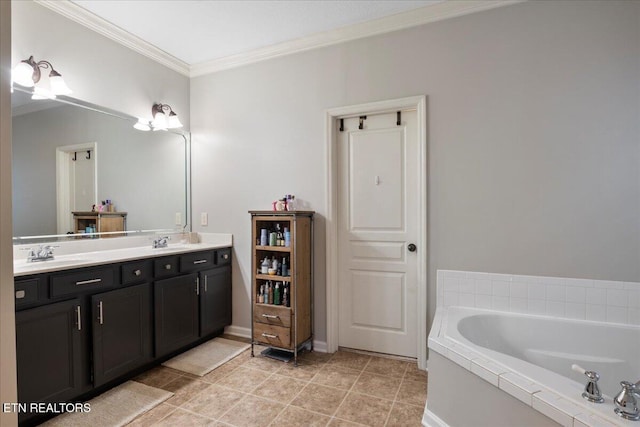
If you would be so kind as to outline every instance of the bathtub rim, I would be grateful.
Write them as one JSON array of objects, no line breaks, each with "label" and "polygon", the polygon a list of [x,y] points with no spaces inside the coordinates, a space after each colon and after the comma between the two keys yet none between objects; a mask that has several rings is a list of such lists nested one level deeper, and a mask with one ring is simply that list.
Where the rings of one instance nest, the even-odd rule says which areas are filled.
[{"label": "bathtub rim", "polygon": [[461,366],[472,373],[563,425],[581,425],[577,423],[596,426],[604,425],[635,426],[635,422],[624,420],[613,413],[614,406],[610,396],[603,404],[592,404],[579,397],[585,386],[571,379],[506,354],[504,356],[547,372],[552,381],[559,378],[559,387],[548,385],[548,379],[543,383],[533,379],[510,367],[500,360],[492,356],[489,352],[497,352],[474,344],[463,337],[452,337],[447,334],[449,322],[458,322],[461,312],[467,315],[480,314],[496,314],[509,317],[523,317],[537,319],[552,319],[564,322],[574,322],[591,324],[606,325],[640,330],[640,326],[620,323],[602,322],[575,319],[559,318],[552,316],[509,312],[460,306],[440,307],[436,309],[432,327],[428,339],[429,350],[435,352]]}]

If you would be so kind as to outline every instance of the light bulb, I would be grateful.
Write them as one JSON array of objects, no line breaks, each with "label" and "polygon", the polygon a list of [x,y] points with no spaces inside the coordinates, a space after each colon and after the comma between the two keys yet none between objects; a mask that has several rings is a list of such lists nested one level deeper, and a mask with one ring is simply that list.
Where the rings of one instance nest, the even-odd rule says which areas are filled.
[{"label": "light bulb", "polygon": [[161,130],[167,130],[168,127],[166,115],[162,112],[156,112],[152,125],[154,131]]},{"label": "light bulb", "polygon": [[143,131],[150,131],[151,129],[149,122],[141,118],[139,118],[137,122],[133,126],[135,129]]},{"label": "light bulb", "polygon": [[177,115],[172,111],[169,115],[167,126],[170,129],[183,127],[182,123],[179,120]]},{"label": "light bulb", "polygon": [[72,91],[66,84],[63,79],[61,75],[57,74],[57,72],[55,76],[52,71],[49,78],[50,85],[53,93],[57,95],[68,95],[72,93]]},{"label": "light bulb", "polygon": [[29,63],[25,62],[21,62],[13,69],[12,76],[13,82],[26,87],[33,87],[34,83],[33,79],[34,69]]},{"label": "light bulb", "polygon": [[34,100],[54,99],[57,97],[54,93],[47,89],[43,88],[39,86],[35,86],[34,89],[33,94],[31,99]]}]

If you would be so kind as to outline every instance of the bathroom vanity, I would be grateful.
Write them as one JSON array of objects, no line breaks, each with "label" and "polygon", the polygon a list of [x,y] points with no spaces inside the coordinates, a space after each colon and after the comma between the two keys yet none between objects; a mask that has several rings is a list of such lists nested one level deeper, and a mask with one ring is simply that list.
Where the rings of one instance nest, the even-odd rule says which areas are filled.
[{"label": "bathroom vanity", "polygon": [[[61,402],[85,400],[185,350],[203,342],[222,332],[225,326],[231,324],[231,246],[227,245],[199,243],[169,246],[158,249],[147,247],[108,250],[85,254],[60,256],[50,261],[28,263],[17,259],[15,283],[18,398],[20,402]],[[21,414],[20,424],[31,424],[35,414]]]}]

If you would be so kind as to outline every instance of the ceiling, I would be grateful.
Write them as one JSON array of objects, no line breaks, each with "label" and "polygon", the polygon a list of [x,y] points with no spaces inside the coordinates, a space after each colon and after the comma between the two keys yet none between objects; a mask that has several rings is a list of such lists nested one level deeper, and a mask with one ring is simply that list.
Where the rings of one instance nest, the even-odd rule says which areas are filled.
[{"label": "ceiling", "polygon": [[178,59],[190,66],[236,55],[310,36],[359,24],[443,2],[443,0],[346,0],[342,1],[330,0],[246,0],[242,1],[214,0],[132,0],[125,1],[100,0],[72,0],[74,4],[92,13]]}]

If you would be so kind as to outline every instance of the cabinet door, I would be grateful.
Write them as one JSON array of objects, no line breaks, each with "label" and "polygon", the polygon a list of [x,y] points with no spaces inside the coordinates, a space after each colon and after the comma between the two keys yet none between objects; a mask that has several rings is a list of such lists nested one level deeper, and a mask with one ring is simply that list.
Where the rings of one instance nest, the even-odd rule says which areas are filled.
[{"label": "cabinet door", "polygon": [[124,374],[152,360],[151,309],[151,289],[149,284],[142,284],[95,295],[91,297],[92,311],[94,386],[99,386]]},{"label": "cabinet door", "polygon": [[231,324],[231,308],[232,304],[231,295],[231,266],[226,266],[202,272],[200,303],[201,333],[201,337],[221,329],[227,325]]},{"label": "cabinet door", "polygon": [[80,393],[82,385],[81,372],[81,358],[83,353],[81,347],[82,320],[81,306],[78,299],[74,299],[36,308],[16,312],[16,333],[18,400],[22,402],[63,402],[74,397]]},{"label": "cabinet door", "polygon": [[156,357],[162,356],[172,351],[176,350],[197,340],[199,333],[198,286],[198,275],[195,273],[157,281],[154,285],[155,327],[155,339]]}]

